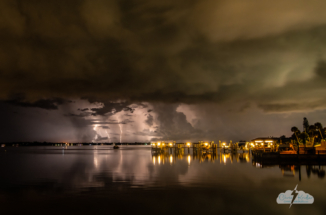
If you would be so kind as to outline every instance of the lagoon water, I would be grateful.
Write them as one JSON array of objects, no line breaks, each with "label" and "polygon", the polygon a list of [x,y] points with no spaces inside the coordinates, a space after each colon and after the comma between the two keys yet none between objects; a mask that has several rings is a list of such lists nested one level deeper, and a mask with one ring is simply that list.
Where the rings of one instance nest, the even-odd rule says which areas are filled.
[{"label": "lagoon water", "polygon": [[[187,149],[181,154],[169,153],[157,155],[153,154],[149,146],[122,146],[117,150],[113,150],[111,146],[96,146],[47,147],[10,147],[0,148],[0,209],[3,214],[19,214],[23,213],[44,214],[315,214],[326,214],[326,181],[325,174],[326,166],[309,166],[305,165],[297,166],[287,164],[266,166],[253,160],[249,154],[224,154],[219,152],[215,155],[199,156]],[[294,189],[297,184],[299,189],[314,196],[314,204],[294,204],[290,209],[288,204],[277,204],[276,199],[281,192]]]}]

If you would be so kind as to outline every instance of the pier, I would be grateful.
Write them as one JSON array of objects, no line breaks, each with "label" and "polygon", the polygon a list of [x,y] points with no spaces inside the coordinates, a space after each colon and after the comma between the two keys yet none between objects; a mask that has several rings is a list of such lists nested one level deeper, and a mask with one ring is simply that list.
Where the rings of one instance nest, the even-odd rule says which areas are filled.
[{"label": "pier", "polygon": [[213,142],[215,141],[208,142],[200,141],[197,143],[189,143],[191,142],[183,143],[176,143],[175,141],[166,143],[167,142],[161,141],[163,142],[156,142],[151,144],[152,146],[152,152],[155,153],[162,153],[166,152],[175,153],[186,153],[186,152],[190,153],[190,149],[195,153],[200,153],[204,154],[217,153],[218,145]]},{"label": "pier", "polygon": [[186,142],[188,143],[164,142],[165,141],[152,143],[152,154],[166,156],[175,155],[175,158],[187,155],[192,155],[194,159],[203,160],[207,159],[210,160],[215,160],[223,155],[234,154],[245,154],[248,159],[252,155],[252,160],[259,162],[265,165],[274,164],[300,164],[305,165],[311,164],[315,165],[326,164],[326,153],[303,153],[298,149],[292,154],[283,154],[284,151],[280,151],[280,147],[288,146],[285,144],[276,144],[275,140],[267,139],[257,139],[250,143],[248,142],[240,147],[237,142],[233,144],[231,140],[229,144],[222,143],[220,140],[219,143],[201,141],[194,143]]}]

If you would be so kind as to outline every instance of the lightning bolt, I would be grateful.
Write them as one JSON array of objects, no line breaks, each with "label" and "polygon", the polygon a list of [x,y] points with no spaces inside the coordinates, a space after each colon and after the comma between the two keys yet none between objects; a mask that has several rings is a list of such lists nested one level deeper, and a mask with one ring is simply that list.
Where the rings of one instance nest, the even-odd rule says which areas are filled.
[{"label": "lightning bolt", "polygon": [[292,199],[289,209],[291,207],[298,194],[297,189],[296,191],[298,184],[294,189],[292,193],[290,194],[293,195],[293,199]]},{"label": "lightning bolt", "polygon": [[120,144],[122,141],[122,131],[121,124],[119,124],[120,132]]},{"label": "lightning bolt", "polygon": [[118,118],[117,116],[118,123],[120,130],[120,144],[122,141],[122,130],[121,125],[118,119]]},{"label": "lightning bolt", "polygon": [[[97,138],[97,134],[96,129],[98,125],[95,125],[93,129],[96,133],[95,138],[96,141]],[[94,140],[92,141],[93,143],[94,141]]]},{"label": "lightning bolt", "polygon": [[108,136],[109,142],[111,142],[110,139],[109,133],[106,131],[106,132]]}]

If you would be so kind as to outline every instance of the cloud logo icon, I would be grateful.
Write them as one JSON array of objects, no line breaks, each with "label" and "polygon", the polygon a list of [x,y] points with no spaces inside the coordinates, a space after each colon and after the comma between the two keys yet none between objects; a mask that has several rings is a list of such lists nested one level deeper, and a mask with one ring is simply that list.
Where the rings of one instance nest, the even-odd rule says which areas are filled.
[{"label": "cloud logo icon", "polygon": [[279,204],[290,204],[290,208],[292,205],[293,204],[313,204],[314,200],[314,197],[308,193],[306,193],[303,191],[296,190],[298,185],[297,185],[294,190],[287,190],[286,192],[282,193],[280,193],[276,199],[276,202]]}]

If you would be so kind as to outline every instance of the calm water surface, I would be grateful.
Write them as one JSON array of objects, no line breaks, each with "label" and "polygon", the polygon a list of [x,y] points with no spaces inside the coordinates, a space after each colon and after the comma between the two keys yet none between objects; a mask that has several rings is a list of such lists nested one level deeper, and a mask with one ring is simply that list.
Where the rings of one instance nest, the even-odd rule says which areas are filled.
[{"label": "calm water surface", "polygon": [[[326,214],[326,184],[324,166],[314,165],[290,165],[286,164],[266,166],[253,160],[249,154],[221,154],[202,156],[194,155],[192,151],[185,150],[182,154],[169,153],[157,155],[151,153],[151,147],[141,146],[123,146],[118,150],[113,150],[111,146],[73,146],[69,147],[12,147],[0,148],[0,207],[3,214],[16,214],[30,212],[37,214],[128,214],[132,213],[165,214],[259,214]],[[310,194],[314,197],[314,203],[310,205],[282,205],[276,204],[276,199],[281,192],[293,189],[298,183],[298,189]]]}]

